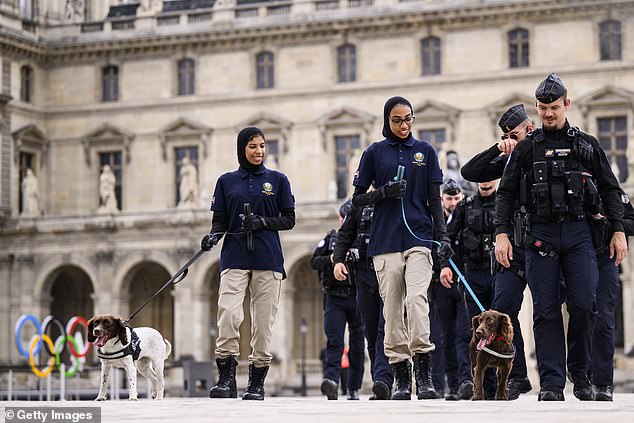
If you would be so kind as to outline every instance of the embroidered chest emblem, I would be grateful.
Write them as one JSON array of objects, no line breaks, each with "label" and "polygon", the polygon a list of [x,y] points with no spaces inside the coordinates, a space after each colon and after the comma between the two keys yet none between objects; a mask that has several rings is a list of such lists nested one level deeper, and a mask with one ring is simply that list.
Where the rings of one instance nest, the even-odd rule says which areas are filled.
[{"label": "embroidered chest emblem", "polygon": [[563,148],[565,149],[545,149],[545,157],[566,157],[571,154],[571,149],[567,148]]},{"label": "embroidered chest emblem", "polygon": [[424,161],[425,157],[423,153],[421,152],[417,152],[413,154],[413,159],[412,163],[418,166],[422,166],[426,164]]},{"label": "embroidered chest emblem", "polygon": [[266,182],[263,184],[263,188],[262,193],[264,193],[266,195],[274,195],[272,183]]}]

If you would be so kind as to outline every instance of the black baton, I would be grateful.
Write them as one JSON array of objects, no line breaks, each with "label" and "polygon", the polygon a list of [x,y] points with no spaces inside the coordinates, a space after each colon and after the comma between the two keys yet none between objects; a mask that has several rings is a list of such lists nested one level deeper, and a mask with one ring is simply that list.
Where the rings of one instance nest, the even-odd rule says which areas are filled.
[{"label": "black baton", "polygon": [[[245,230],[246,239],[247,251],[250,251],[248,252],[254,251],[253,238],[252,230],[250,228],[249,231]],[[251,219],[251,215],[252,215],[250,203],[244,203],[244,211],[245,221],[247,218]]]}]

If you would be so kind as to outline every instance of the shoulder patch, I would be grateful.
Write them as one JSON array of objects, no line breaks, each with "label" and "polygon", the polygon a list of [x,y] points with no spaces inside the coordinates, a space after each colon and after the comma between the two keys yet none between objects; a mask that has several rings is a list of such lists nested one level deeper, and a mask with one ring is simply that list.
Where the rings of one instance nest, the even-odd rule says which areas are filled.
[{"label": "shoulder patch", "polygon": [[324,240],[323,238],[318,244],[318,246],[316,247],[320,248],[324,246],[325,246],[326,242],[325,238]]}]

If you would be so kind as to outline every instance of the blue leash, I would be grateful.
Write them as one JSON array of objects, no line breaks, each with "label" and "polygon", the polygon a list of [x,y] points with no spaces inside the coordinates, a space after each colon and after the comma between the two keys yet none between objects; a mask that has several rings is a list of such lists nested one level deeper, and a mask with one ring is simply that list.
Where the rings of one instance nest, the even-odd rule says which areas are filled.
[{"label": "blue leash", "polygon": [[[475,302],[481,311],[481,312],[486,311],[466,280],[464,276],[460,271],[455,263],[452,258],[447,259],[458,276],[460,280],[464,285]],[[430,242],[438,245],[439,246],[441,245],[439,241],[423,239],[414,234],[407,221],[405,213],[404,206],[403,197],[400,198],[401,203],[402,215],[404,223],[411,235],[417,239],[424,242]],[[399,169],[395,180],[402,179],[404,168],[403,166],[399,166]],[[403,171],[400,169],[403,168]]]}]

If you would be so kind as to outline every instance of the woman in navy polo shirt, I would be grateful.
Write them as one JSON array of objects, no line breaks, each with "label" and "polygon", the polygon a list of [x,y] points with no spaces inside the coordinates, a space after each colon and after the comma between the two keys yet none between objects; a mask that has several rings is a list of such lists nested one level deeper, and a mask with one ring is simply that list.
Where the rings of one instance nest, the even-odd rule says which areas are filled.
[{"label": "woman in navy polo shirt", "polygon": [[[430,341],[429,307],[427,293],[432,275],[431,243],[423,240],[430,240],[433,236],[442,243],[437,252],[441,260],[447,259],[453,254],[447,234],[440,198],[440,185],[443,180],[436,152],[429,143],[415,139],[411,133],[414,117],[412,105],[403,97],[392,97],[385,103],[384,110],[383,140],[370,145],[363,153],[354,182],[355,188],[353,203],[357,207],[376,202],[368,255],[372,256],[379,283],[379,291],[384,304],[385,330],[384,346],[386,354],[394,368],[396,387],[392,399],[410,399],[412,370],[409,358],[413,358],[418,400],[436,398],[431,376],[431,353],[435,347]],[[394,182],[399,166],[404,166],[404,179]],[[375,187],[375,191],[367,192],[371,185]],[[407,324],[404,317],[404,308],[406,312]]]},{"label": "woman in navy polo shirt", "polygon": [[[211,232],[203,237],[201,244],[202,250],[209,250],[227,232],[220,255],[220,281],[218,305],[218,338],[215,351],[220,380],[210,391],[210,398],[237,398],[235,375],[239,350],[239,328],[244,316],[242,305],[248,287],[251,297],[252,335],[248,386],[242,396],[242,400],[264,400],[264,382],[272,357],[269,351],[272,329],[277,311],[282,279],[286,277],[283,265],[283,255],[278,231],[292,229],[295,223],[294,200],[289,181],[283,173],[264,167],[265,149],[265,136],[259,128],[247,127],[240,131],[237,140],[238,170],[224,174],[218,179],[211,203],[213,215]],[[244,216],[244,203],[250,203],[252,215]],[[247,247],[247,233],[252,233],[252,248]]]}]

